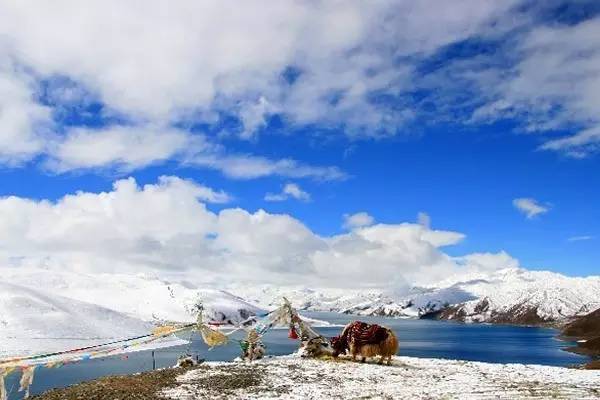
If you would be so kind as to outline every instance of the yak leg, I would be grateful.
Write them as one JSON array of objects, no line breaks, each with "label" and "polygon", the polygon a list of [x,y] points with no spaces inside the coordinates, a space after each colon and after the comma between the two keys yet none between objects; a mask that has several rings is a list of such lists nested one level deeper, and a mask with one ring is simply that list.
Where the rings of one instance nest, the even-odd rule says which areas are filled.
[{"label": "yak leg", "polygon": [[387,365],[391,365],[392,355],[389,355],[387,358]]},{"label": "yak leg", "polygon": [[362,356],[361,363],[365,363],[366,361],[366,357],[364,356]]},{"label": "yak leg", "polygon": [[384,361],[385,356],[383,354],[378,362],[379,365],[382,365]]},{"label": "yak leg", "polygon": [[356,358],[359,353],[359,348],[353,344],[352,343],[349,347],[349,349],[351,353],[352,357],[352,361],[356,361]]}]

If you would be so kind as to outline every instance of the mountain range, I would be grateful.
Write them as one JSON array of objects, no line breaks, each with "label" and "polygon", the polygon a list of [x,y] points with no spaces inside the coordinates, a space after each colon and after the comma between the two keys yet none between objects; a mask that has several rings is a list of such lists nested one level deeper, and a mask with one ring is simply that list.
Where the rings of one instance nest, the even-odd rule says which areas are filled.
[{"label": "mountain range", "polygon": [[230,284],[225,290],[196,286],[185,282],[173,282],[151,275],[103,274],[37,269],[7,269],[0,284],[0,338],[15,340],[22,339],[29,342],[27,346],[20,342],[11,347],[23,350],[35,340],[58,338],[77,338],[82,339],[130,336],[148,331],[152,325],[167,321],[190,322],[195,321],[195,311],[198,304],[202,304],[205,318],[235,324],[255,314],[261,314],[280,305],[282,297],[286,297],[300,310],[337,312],[357,315],[382,316],[402,318],[433,318],[472,322],[536,325],[563,325],[578,317],[600,309],[600,277],[569,277],[553,272],[509,268],[487,274],[447,279],[434,285],[414,287],[400,290],[372,289],[311,288],[287,286]]},{"label": "mountain range", "polygon": [[314,289],[275,287],[271,286],[236,288],[231,289],[250,301],[269,307],[282,296],[286,296],[300,308],[317,311],[331,311],[359,315],[382,316],[405,318],[435,318],[471,322],[499,323],[533,325],[562,324],[577,316],[586,314],[600,308],[600,276],[570,277],[547,271],[531,271],[519,268],[507,268],[490,273],[470,276],[463,280],[451,279],[426,287],[413,287],[403,292],[396,292],[387,290]]}]

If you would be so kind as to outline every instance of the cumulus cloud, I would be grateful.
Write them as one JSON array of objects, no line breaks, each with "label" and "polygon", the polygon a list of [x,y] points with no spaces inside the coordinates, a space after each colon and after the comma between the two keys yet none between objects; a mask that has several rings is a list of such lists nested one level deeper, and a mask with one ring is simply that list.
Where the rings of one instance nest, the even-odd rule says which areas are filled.
[{"label": "cumulus cloud", "polygon": [[488,279],[490,273],[503,270],[508,270],[520,268],[520,262],[504,251],[500,251],[496,253],[487,252],[483,253],[474,253],[452,259],[461,267],[459,271],[453,274],[449,274],[448,277],[434,284],[440,287],[446,287],[458,282],[480,279]]},{"label": "cumulus cloud", "polygon": [[299,283],[314,286],[344,287],[385,286],[409,282],[427,284],[464,270],[465,266],[443,252],[441,247],[459,243],[465,236],[457,232],[433,230],[418,224],[379,224],[356,228],[349,233],[325,237],[318,235],[292,216],[283,214],[271,214],[261,210],[252,213],[239,208],[227,208],[215,213],[207,207],[207,202],[222,202],[230,199],[227,194],[178,177],[161,177],[157,183],[140,186],[132,178],[116,181],[111,191],[98,193],[78,192],[54,201],[29,199],[12,196],[0,199],[0,261],[4,268],[37,267],[104,272],[146,272],[203,283],[257,282],[282,284]]},{"label": "cumulus cloud", "polygon": [[525,214],[528,219],[531,219],[537,216],[548,212],[550,209],[549,207],[541,204],[536,200],[532,198],[517,198],[513,200],[513,205],[516,209]]},{"label": "cumulus cloud", "polygon": [[520,267],[520,262],[504,251],[497,253],[474,253],[458,258],[459,261],[473,268],[474,266],[477,271],[493,271],[501,269],[511,269]]},{"label": "cumulus cloud", "polygon": [[343,227],[347,229],[352,229],[372,225],[375,221],[372,216],[365,212],[359,212],[354,214],[344,214],[343,219],[344,217]]},{"label": "cumulus cloud", "polygon": [[284,201],[290,198],[292,198],[303,201],[310,201],[311,197],[309,193],[302,190],[298,184],[292,183],[287,183],[283,188],[280,193],[267,193],[264,198],[267,201],[275,202],[278,201]]}]

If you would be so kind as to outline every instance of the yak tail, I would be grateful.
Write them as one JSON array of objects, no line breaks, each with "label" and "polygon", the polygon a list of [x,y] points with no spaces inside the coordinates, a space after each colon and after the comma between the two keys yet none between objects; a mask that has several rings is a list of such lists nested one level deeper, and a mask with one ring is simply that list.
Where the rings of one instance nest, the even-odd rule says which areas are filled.
[{"label": "yak tail", "polygon": [[391,329],[387,329],[388,333],[387,337],[384,341],[381,346],[382,353],[386,355],[396,355],[398,351],[399,345],[398,339],[394,333]]}]

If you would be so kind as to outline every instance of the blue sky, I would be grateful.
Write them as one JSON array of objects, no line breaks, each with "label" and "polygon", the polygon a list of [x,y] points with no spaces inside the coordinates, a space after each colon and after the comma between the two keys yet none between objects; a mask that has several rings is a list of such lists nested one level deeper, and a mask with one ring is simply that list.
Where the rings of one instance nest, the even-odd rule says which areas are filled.
[{"label": "blue sky", "polygon": [[[146,12],[123,4],[119,21],[100,3],[94,3],[86,24],[101,29],[63,26],[72,10],[17,9],[7,4],[0,6],[7,22],[0,31],[7,39],[0,47],[0,87],[8,93],[0,103],[0,139],[0,195],[55,202],[67,194],[111,192],[115,181],[133,176],[139,185],[155,184],[160,176],[176,176],[230,195],[229,202],[207,202],[208,209],[216,212],[233,208],[292,216],[321,238],[347,233],[343,217],[364,211],[380,224],[416,223],[420,211],[431,217],[431,228],[464,233],[467,238],[443,249],[449,256],[506,251],[526,268],[555,270],[569,275],[598,274],[600,203],[600,96],[600,18],[596,1],[507,2],[459,2],[431,7],[393,0],[379,5],[353,3],[344,9],[332,3],[282,4],[264,14],[250,1],[232,17],[223,17],[218,5],[201,5],[195,21],[185,17],[193,3],[167,10],[152,6]],[[515,206],[525,198],[535,215]],[[40,24],[32,33],[21,28],[32,23]],[[298,192],[284,194],[286,185]]]}]

